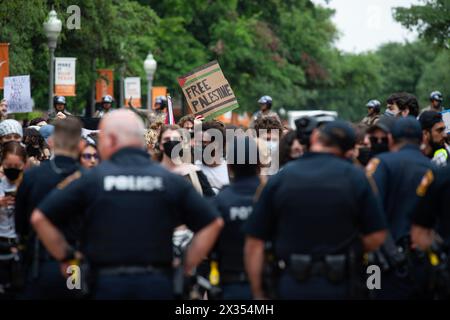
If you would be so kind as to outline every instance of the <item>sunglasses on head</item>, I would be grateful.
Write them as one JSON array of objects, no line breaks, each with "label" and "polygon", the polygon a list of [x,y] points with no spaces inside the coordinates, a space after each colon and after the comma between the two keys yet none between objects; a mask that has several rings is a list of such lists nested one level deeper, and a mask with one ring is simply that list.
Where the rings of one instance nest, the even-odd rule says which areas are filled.
[{"label": "sunglasses on head", "polygon": [[93,158],[96,160],[100,159],[99,158],[98,154],[96,153],[90,154],[92,153],[84,153],[80,156],[84,159],[87,160],[91,160]]}]

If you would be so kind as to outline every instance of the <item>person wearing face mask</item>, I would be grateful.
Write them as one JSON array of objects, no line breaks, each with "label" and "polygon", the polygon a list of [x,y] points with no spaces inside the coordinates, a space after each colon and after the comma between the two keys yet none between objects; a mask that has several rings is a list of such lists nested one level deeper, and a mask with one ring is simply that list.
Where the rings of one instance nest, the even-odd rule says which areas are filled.
[{"label": "person wearing face mask", "polygon": [[11,294],[14,290],[14,282],[12,276],[13,264],[17,255],[17,236],[15,230],[15,222],[14,218],[15,212],[15,196],[17,187],[21,183],[22,175],[27,159],[25,148],[18,142],[13,141],[5,143],[1,157],[1,164],[3,168],[4,176],[0,181],[0,296],[7,294]]},{"label": "person wearing face mask", "polygon": [[183,162],[182,159],[184,150],[182,147],[182,136],[180,132],[180,127],[176,125],[164,125],[161,129],[158,141],[159,149],[162,155],[161,165],[173,173],[178,174],[186,178],[200,194],[208,197],[216,195],[215,194],[209,183],[207,178],[203,172],[196,166],[190,163]]},{"label": "person wearing face mask", "polygon": [[278,154],[279,150],[279,140],[282,134],[283,128],[280,121],[275,117],[269,116],[265,116],[257,119],[254,123],[254,127],[257,139],[257,142],[261,157],[261,175],[266,176],[275,174],[279,168],[279,158]]},{"label": "person wearing face mask", "polygon": [[417,98],[413,95],[409,93],[405,92],[397,92],[399,93],[394,93],[387,98],[387,108],[385,114],[387,116],[399,117],[403,117],[412,116],[416,118],[419,114],[419,104]]},{"label": "person wearing face mask", "polygon": [[221,122],[214,120],[210,121],[206,121],[202,123],[201,137],[195,139],[194,156],[194,164],[197,165],[206,176],[212,188],[216,194],[225,186],[230,183],[226,159],[224,159],[225,135],[225,126]]},{"label": "person wearing face mask", "polygon": [[420,115],[419,120],[422,128],[423,136],[422,150],[425,155],[432,159],[432,162],[439,167],[443,167],[446,166],[449,160],[449,153],[446,147],[445,141],[447,136],[446,127],[441,114],[435,111],[425,111]]},{"label": "person wearing face mask", "polygon": [[373,157],[381,153],[389,151],[388,136],[395,120],[395,117],[390,117],[383,115],[377,123],[368,128],[365,140],[367,145],[369,146],[370,154],[369,161]]},{"label": "person wearing face mask", "polygon": [[279,148],[279,159],[280,157],[279,164],[281,168],[290,161],[294,160],[298,158],[303,155],[303,147],[300,143],[298,139],[297,134],[294,130],[291,130],[281,137]]},{"label": "person wearing face mask", "polygon": [[353,124],[353,128],[355,132],[356,138],[355,146],[354,151],[354,159],[353,161],[355,165],[365,167],[370,159],[371,157],[371,151],[367,143],[367,139],[365,139],[368,126],[362,123],[358,124]]}]

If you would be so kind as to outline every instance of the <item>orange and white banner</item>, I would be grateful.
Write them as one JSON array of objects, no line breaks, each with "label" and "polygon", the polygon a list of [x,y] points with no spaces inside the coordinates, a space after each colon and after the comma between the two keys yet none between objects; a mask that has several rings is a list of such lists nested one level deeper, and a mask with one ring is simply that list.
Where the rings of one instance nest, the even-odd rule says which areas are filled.
[{"label": "orange and white banner", "polygon": [[0,89],[4,89],[4,78],[9,76],[9,43],[0,43]]},{"label": "orange and white banner", "polygon": [[97,70],[98,76],[96,83],[96,100],[97,102],[101,102],[103,96],[107,95],[114,96],[113,70],[111,69],[99,69]]},{"label": "orange and white banner", "polygon": [[132,106],[136,108],[140,108],[142,106],[141,103],[141,79],[138,77],[128,77],[124,79],[124,90],[125,106],[129,106],[130,102]]},{"label": "orange and white banner", "polygon": [[76,58],[55,58],[55,95],[60,96],[76,96]]}]

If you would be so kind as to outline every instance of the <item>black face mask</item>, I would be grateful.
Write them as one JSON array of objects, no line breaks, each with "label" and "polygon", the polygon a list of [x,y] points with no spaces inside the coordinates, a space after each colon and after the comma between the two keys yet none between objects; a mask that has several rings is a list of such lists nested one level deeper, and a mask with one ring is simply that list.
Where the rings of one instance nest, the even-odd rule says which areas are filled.
[{"label": "black face mask", "polygon": [[366,166],[370,160],[372,158],[373,154],[370,148],[364,147],[363,148],[359,148],[359,154],[357,158],[358,161],[364,166]]},{"label": "black face mask", "polygon": [[385,136],[385,138],[378,139],[375,137],[370,137],[371,149],[373,156],[384,152],[388,152],[389,150],[388,140]]},{"label": "black face mask", "polygon": [[[163,147],[164,153],[169,157],[171,157],[173,149],[182,142],[178,141],[167,141],[162,145]],[[182,150],[180,150],[180,154],[179,152],[180,157],[182,157]]]},{"label": "black face mask", "polygon": [[5,170],[4,168],[4,173],[8,180],[12,181],[16,181],[22,172],[22,170],[15,168],[6,168]]}]

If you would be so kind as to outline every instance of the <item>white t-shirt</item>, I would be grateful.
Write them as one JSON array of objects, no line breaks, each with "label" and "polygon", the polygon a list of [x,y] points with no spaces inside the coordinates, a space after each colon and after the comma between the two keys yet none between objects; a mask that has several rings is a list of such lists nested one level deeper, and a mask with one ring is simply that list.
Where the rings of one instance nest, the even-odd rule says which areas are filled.
[{"label": "white t-shirt", "polygon": [[[9,238],[16,238],[15,227],[15,220],[14,216],[15,212],[15,206],[9,206],[7,207],[0,207],[0,237]],[[0,181],[0,196],[5,196],[5,190],[12,190],[17,188],[14,184],[10,184],[6,177],[3,177]]]},{"label": "white t-shirt", "polygon": [[213,167],[207,166],[200,162],[195,163],[201,170],[207,178],[213,190],[216,194],[226,185],[230,183],[228,172],[227,163],[225,160],[222,160],[220,165]]}]

